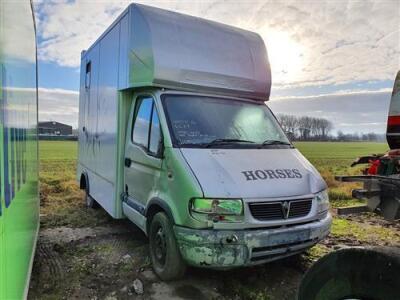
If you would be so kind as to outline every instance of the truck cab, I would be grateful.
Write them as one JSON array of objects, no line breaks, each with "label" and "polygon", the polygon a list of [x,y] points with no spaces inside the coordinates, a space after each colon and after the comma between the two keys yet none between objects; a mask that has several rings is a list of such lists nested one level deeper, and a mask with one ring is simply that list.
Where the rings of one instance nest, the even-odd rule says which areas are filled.
[{"label": "truck cab", "polygon": [[137,4],[129,7],[82,57],[81,77],[79,155],[77,176],[88,206],[100,205],[115,218],[128,218],[148,235],[153,268],[160,279],[169,280],[181,277],[187,265],[223,269],[263,263],[299,253],[314,245],[330,233],[331,218],[326,184],[318,172],[290,142],[267,105],[271,83],[269,64],[265,47],[260,37],[256,34],[221,24]]},{"label": "truck cab", "polygon": [[[126,137],[124,178],[125,182],[124,212],[140,223],[150,239],[152,260],[155,265],[165,263],[168,252],[168,234],[172,234],[182,259],[191,265],[224,268],[261,263],[300,252],[316,243],[328,234],[331,220],[328,210],[326,186],[317,171],[288,140],[274,116],[265,104],[245,99],[172,91],[155,91],[137,95],[131,109],[129,126]],[[148,222],[158,214],[166,214],[172,228],[163,228],[164,224]],[[134,210],[143,211],[142,216],[135,216]],[[156,211],[150,211],[153,203],[158,205]]]}]

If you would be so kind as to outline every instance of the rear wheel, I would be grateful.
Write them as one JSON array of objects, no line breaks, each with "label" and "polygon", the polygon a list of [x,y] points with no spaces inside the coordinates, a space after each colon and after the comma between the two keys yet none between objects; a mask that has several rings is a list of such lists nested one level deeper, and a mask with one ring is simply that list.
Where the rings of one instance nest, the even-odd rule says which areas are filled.
[{"label": "rear wheel", "polygon": [[171,222],[168,217],[164,212],[160,212],[155,214],[151,222],[149,229],[150,255],[155,273],[163,280],[167,281],[181,278],[185,274],[186,266],[181,256],[178,245],[176,241]]}]

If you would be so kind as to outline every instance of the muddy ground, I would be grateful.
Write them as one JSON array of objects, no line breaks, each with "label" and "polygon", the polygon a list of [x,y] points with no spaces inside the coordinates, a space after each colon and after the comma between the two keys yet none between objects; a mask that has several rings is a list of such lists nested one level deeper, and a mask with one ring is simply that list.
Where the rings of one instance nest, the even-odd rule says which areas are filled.
[{"label": "muddy ground", "polygon": [[[335,215],[330,236],[320,244],[297,256],[255,267],[224,271],[190,268],[183,280],[165,283],[159,280],[152,271],[148,251],[148,241],[144,234],[136,227],[127,221],[111,219],[103,209],[89,209],[84,206],[81,193],[75,180],[76,154],[76,143],[68,142],[41,142],[41,168],[40,172],[41,188],[41,229],[39,237],[28,298],[33,299],[199,299],[295,299],[297,288],[304,273],[316,259],[333,250],[351,246],[364,246],[383,245],[400,247],[400,222],[387,222],[377,215],[369,213],[340,217]],[[333,198],[332,207],[355,203],[351,201],[343,200],[350,191],[345,190],[344,197]],[[339,189],[336,182],[329,183],[329,173],[325,178],[330,186]]]},{"label": "muddy ground", "polygon": [[[144,234],[136,227],[127,221],[115,221],[107,217],[102,209],[92,212],[81,205],[82,218],[94,215],[103,220],[100,225],[81,227],[81,218],[76,219],[77,224],[47,227],[41,231],[36,254],[29,299],[204,299],[294,299],[301,277],[313,261],[322,255],[332,250],[350,246],[377,245],[400,245],[400,224],[387,222],[372,214],[348,216],[334,219],[340,223],[335,226],[332,234],[321,244],[298,256],[256,267],[225,271],[217,271],[193,268],[189,269],[184,279],[180,281],[165,283],[159,280],[152,271],[148,253],[148,241]],[[348,221],[354,226],[360,226],[360,232],[345,234],[341,230],[349,231]],[[135,285],[137,278],[140,283]],[[44,221],[49,216],[43,216]],[[362,235],[366,230],[368,235]],[[143,285],[143,294],[140,286]]]},{"label": "muddy ground", "polygon": [[[254,298],[265,299],[264,295],[270,295],[275,299],[293,299],[297,286],[302,274],[306,268],[303,259],[298,257],[260,267],[221,272],[193,268],[188,270],[184,280],[167,283],[160,281],[155,275],[152,270],[148,254],[148,243],[146,237],[138,228],[126,221],[110,221],[110,224],[92,227],[75,228],[63,226],[46,229],[41,231],[34,267],[29,298],[34,299],[136,299],[189,299]],[[139,279],[143,285],[143,294],[135,290],[134,285],[135,279]]]}]

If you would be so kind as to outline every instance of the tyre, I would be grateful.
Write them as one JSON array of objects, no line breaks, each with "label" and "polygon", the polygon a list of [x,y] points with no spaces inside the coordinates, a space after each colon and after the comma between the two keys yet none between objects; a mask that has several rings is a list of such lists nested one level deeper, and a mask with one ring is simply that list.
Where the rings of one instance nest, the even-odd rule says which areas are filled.
[{"label": "tyre", "polygon": [[87,189],[85,189],[83,198],[85,203],[88,208],[97,209],[99,206],[95,199],[90,196]]},{"label": "tyre", "polygon": [[400,293],[400,249],[396,248],[382,247],[376,248],[351,248],[334,251],[318,260],[306,273],[300,285],[298,296],[298,300],[330,300],[349,299],[392,300],[399,299]]},{"label": "tyre", "polygon": [[152,218],[149,229],[149,234],[150,254],[154,271],[162,280],[166,281],[179,279],[184,275],[186,268],[185,262],[183,260],[177,243],[175,237],[172,224],[167,215],[163,212],[159,212]]}]

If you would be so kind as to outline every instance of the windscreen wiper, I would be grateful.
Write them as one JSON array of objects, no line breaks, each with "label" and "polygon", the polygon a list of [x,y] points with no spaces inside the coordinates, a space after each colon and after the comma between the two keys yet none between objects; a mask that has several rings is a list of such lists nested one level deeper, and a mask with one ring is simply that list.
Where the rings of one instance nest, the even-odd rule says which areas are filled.
[{"label": "windscreen wiper", "polygon": [[263,142],[260,146],[260,148],[264,146],[275,145],[282,145],[293,146],[290,143],[278,140],[267,140]]},{"label": "windscreen wiper", "polygon": [[237,139],[230,139],[218,138],[220,139],[211,140],[213,141],[204,144],[204,147],[208,148],[217,145],[225,144],[236,143],[255,143],[255,142],[247,140]]}]

